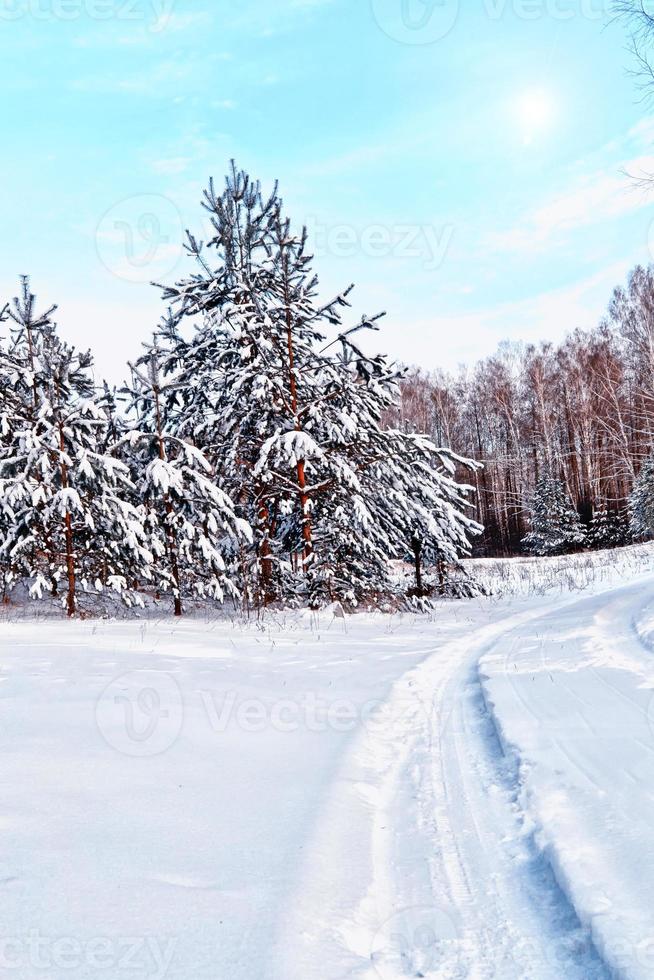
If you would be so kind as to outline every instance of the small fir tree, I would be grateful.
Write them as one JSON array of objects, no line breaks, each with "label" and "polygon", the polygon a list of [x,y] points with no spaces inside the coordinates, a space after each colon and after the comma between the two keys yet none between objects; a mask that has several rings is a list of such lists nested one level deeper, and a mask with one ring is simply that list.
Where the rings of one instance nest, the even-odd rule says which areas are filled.
[{"label": "small fir tree", "polygon": [[537,484],[532,505],[531,520],[531,530],[523,540],[523,545],[529,554],[536,556],[558,555],[581,549],[586,543],[586,535],[578,515],[567,495],[563,483],[552,475],[544,475]]},{"label": "small fir tree", "polygon": [[629,516],[625,511],[615,510],[609,510],[604,506],[595,511],[588,529],[587,538],[588,546],[597,550],[617,548],[628,544],[631,538],[629,520]]},{"label": "small fir tree", "polygon": [[654,535],[654,454],[651,454],[645,461],[635,481],[633,490],[629,498],[630,520],[630,531],[635,539],[648,539]]}]

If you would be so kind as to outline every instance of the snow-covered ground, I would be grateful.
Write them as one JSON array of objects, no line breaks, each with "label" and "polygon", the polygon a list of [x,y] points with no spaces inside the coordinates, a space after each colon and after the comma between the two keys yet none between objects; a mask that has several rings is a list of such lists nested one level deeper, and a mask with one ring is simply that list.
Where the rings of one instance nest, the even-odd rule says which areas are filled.
[{"label": "snow-covered ground", "polygon": [[179,980],[398,980],[405,977],[555,980],[654,976],[654,707],[654,552],[652,547],[597,560],[598,574],[584,574],[585,592],[562,592],[545,562],[531,566],[537,594],[444,603],[431,617],[295,615],[245,625],[206,620],[60,622],[7,618],[1,623],[0,686],[0,976],[25,978],[175,978]]},{"label": "snow-covered ground", "polygon": [[530,596],[581,591],[598,588],[604,584],[610,584],[654,569],[654,551],[651,542],[623,548],[544,558],[517,557],[510,559],[468,559],[464,564],[470,574],[496,596]]},{"label": "snow-covered ground", "polygon": [[654,825],[652,819],[654,789],[654,581],[650,578],[603,595],[590,597],[539,617],[536,623],[507,632],[481,660],[480,670],[486,702],[493,714],[504,751],[520,787],[516,803],[540,853],[544,855],[571,906],[575,908],[612,975],[643,979],[654,977]]}]

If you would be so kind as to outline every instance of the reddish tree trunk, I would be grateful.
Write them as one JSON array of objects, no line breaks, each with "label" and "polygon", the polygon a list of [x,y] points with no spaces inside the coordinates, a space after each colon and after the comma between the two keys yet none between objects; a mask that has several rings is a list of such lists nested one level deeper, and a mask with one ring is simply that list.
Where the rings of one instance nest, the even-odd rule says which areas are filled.
[{"label": "reddish tree trunk", "polygon": [[[74,551],[74,543],[72,523],[72,518],[68,508],[65,514],[64,523],[67,578],[67,616],[72,617],[76,612],[76,581]],[[62,423],[59,421],[59,444],[61,456],[60,465],[62,488],[67,490],[69,485],[67,466],[63,457],[65,450],[65,443]]]},{"label": "reddish tree trunk", "polygon": [[[177,552],[177,543],[175,533],[172,524],[174,510],[167,493],[164,497],[164,504],[166,515],[166,528],[167,542],[170,564],[174,587],[174,613],[175,617],[181,617],[183,612],[181,597],[181,580]],[[159,456],[162,461],[166,460],[165,446],[163,439],[158,386],[153,384]]]},{"label": "reddish tree trunk", "polygon": [[[302,521],[303,555],[303,564],[306,571],[313,552],[313,542],[310,506],[311,501],[306,489],[306,472],[304,459],[297,462],[297,474]],[[295,360],[293,344],[291,315],[289,305],[288,288],[285,291],[286,311],[287,341],[289,364],[289,370],[291,401],[291,406],[295,419],[295,430],[301,433],[302,429],[297,418],[298,407],[297,386],[295,375]]]},{"label": "reddish tree trunk", "polygon": [[76,583],[73,544],[72,519],[70,514],[67,510],[65,517],[65,531],[66,551],[67,573],[67,613],[69,617],[75,616],[76,610]]}]

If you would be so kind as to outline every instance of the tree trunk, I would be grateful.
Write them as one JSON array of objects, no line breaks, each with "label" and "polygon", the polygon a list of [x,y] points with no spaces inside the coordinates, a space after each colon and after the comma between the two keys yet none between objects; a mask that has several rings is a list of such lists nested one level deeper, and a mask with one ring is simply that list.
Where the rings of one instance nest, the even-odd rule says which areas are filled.
[{"label": "tree trunk", "polygon": [[174,616],[179,617],[183,614],[181,595],[181,578],[179,568],[176,545],[176,537],[171,522],[174,512],[172,505],[166,494],[165,501],[167,540],[170,564],[174,588]]},{"label": "tree trunk", "polygon": [[416,589],[419,595],[423,594],[422,561],[422,546],[420,542],[417,538],[413,538],[412,543],[412,547],[414,558],[416,585]]},{"label": "tree trunk", "polygon": [[72,520],[70,512],[66,510],[65,521],[66,561],[67,569],[67,614],[70,618],[76,614],[76,584],[73,542]]},{"label": "tree trunk", "polygon": [[439,592],[441,596],[445,594],[446,583],[445,566],[443,561],[440,558],[437,563],[437,567],[439,580]]},{"label": "tree trunk", "polygon": [[259,549],[259,553],[261,574],[260,579],[261,585],[260,589],[264,605],[270,604],[274,598],[272,583],[273,572],[272,553],[270,542],[270,516],[268,508],[265,504],[262,504],[259,511],[259,519],[263,528],[263,535]]},{"label": "tree trunk", "polygon": [[[76,581],[74,551],[74,543],[72,523],[72,516],[67,508],[64,519],[65,544],[67,579],[67,616],[72,617],[76,612]],[[61,454],[60,467],[62,489],[68,489],[69,483],[67,466],[63,458],[65,451],[65,443],[62,424],[60,420],[59,425],[59,445]]]},{"label": "tree trunk", "polygon": [[302,533],[304,544],[303,555],[305,572],[313,551],[312,528],[310,507],[311,505],[310,499],[306,491],[306,485],[305,462],[302,460],[297,463],[298,482],[300,489],[300,500],[302,516]]},{"label": "tree trunk", "polygon": [[[303,565],[306,573],[313,551],[312,528],[310,506],[311,502],[306,490],[306,481],[305,460],[299,460],[297,464],[297,473],[301,511],[303,547]],[[286,280],[285,285],[285,300],[287,339],[291,401],[291,406],[295,419],[295,428],[298,433],[302,431],[297,415],[298,409],[297,386],[295,375],[295,360],[293,344],[291,312],[289,304],[288,285]]]},{"label": "tree trunk", "polygon": [[[166,516],[166,526],[167,544],[174,589],[174,613],[175,617],[181,617],[183,613],[181,594],[181,580],[177,552],[177,543],[175,533],[172,524],[172,518],[174,514],[174,510],[167,493],[164,497],[164,505]],[[167,460],[162,429],[158,383],[153,383],[152,388],[154,397],[159,457],[163,461]],[[158,365],[155,360],[155,371],[158,377]]]}]

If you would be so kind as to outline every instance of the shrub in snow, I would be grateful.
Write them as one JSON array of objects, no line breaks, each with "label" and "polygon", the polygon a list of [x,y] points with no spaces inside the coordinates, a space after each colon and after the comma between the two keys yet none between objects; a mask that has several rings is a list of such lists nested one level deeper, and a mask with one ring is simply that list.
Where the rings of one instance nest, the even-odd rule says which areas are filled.
[{"label": "shrub in snow", "polygon": [[528,553],[536,556],[557,555],[580,549],[587,544],[586,534],[578,515],[569,498],[561,481],[549,474],[542,477],[537,484],[532,505],[531,518],[531,530],[523,540],[523,545]]},{"label": "shrub in snow", "polygon": [[654,454],[645,461],[639,474],[635,481],[633,490],[629,500],[631,518],[630,523],[630,529],[634,538],[639,539],[650,538],[654,533]]},{"label": "shrub in snow", "polygon": [[595,511],[587,533],[587,542],[589,547],[599,550],[621,547],[629,543],[631,539],[629,516],[625,511],[608,510],[603,508]]}]

